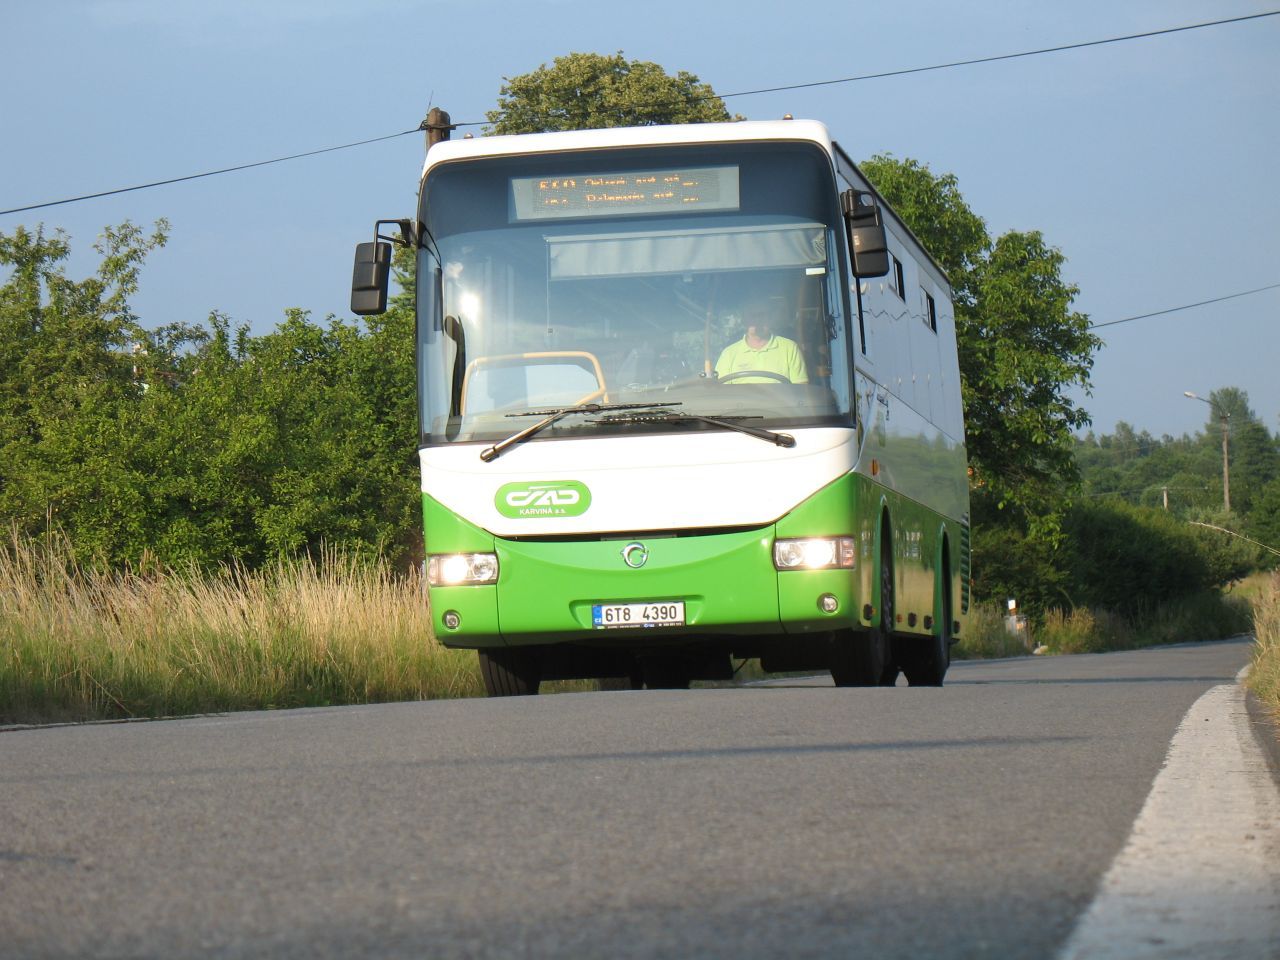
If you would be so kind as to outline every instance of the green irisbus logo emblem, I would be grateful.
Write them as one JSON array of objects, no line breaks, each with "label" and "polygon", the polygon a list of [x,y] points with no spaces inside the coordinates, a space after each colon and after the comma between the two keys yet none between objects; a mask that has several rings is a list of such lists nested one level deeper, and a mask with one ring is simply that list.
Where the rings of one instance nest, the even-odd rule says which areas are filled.
[{"label": "green irisbus logo emblem", "polygon": [[590,490],[582,483],[575,481],[537,481],[504,484],[495,495],[495,506],[499,513],[506,517],[515,519],[573,517],[583,515],[591,504]]}]

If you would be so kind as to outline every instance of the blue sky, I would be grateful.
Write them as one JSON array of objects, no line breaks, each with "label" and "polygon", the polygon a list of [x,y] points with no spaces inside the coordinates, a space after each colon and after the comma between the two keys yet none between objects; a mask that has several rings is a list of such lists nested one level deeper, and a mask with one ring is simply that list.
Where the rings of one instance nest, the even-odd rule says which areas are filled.
[{"label": "blue sky", "polygon": [[[934,0],[695,3],[690,0],[647,0],[642,4],[586,4],[564,0],[346,0],[49,0],[3,5],[0,40],[7,82],[1,104],[0,209],[185,175],[410,130],[434,103],[460,121],[483,121],[504,80],[574,51],[614,52],[696,74],[722,94],[1035,49],[1279,9],[1280,0],[1007,0],[967,4]],[[1280,17],[1119,44],[911,76],[728,99],[729,109],[755,120],[793,115],[823,120],[856,160],[887,151],[957,175],[964,196],[992,230],[1038,229],[1068,257],[1064,276],[1081,289],[1075,306],[1100,323],[1280,282],[1280,195],[1274,174],[1280,151]],[[0,219],[4,232],[42,222],[72,234],[74,277],[93,268],[92,242],[105,224],[170,219],[172,240],[149,260],[135,305],[145,324],[203,320],[214,308],[265,333],[293,306],[346,316],[353,244],[368,239],[375,218],[411,216],[424,142],[415,134],[353,150]],[[1123,420],[1158,435],[1200,430],[1209,410],[1181,394],[1238,385],[1273,432],[1280,427],[1280,289],[1108,329],[1094,368],[1092,397],[1080,397],[1101,433]]]}]

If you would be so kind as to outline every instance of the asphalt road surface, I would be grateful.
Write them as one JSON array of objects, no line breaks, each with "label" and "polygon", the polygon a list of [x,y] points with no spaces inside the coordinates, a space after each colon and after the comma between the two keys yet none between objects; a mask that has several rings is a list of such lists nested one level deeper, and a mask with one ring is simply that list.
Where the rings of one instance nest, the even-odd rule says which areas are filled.
[{"label": "asphalt road surface", "polygon": [[715,690],[618,692],[254,713],[156,722],[54,727],[0,733],[0,957],[1055,957],[1128,837],[1184,714],[1209,688],[1231,681],[1249,657],[1248,643],[1230,642],[1105,655],[956,664],[944,689],[834,689],[827,678]]}]

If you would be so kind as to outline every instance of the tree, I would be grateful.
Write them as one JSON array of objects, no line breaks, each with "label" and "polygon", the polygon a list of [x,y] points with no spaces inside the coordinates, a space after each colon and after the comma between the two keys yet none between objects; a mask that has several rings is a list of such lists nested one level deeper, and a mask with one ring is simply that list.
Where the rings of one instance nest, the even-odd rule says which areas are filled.
[{"label": "tree", "polygon": [[991,242],[984,221],[966,205],[953,174],[937,175],[918,162],[879,154],[861,165],[863,171],[947,272],[955,294],[957,335],[970,462],[979,494],[993,497],[997,505],[1017,507],[1032,530],[1055,531],[1062,510],[1062,490],[1079,482],[1073,452],[1073,431],[1088,424],[1090,418],[1067,394],[1073,386],[1087,386],[1093,355],[1102,342],[1088,330],[1088,317],[1070,308],[1079,289],[1062,280],[1063,253],[1046,243],[1041,233],[1011,231]]},{"label": "tree", "polygon": [[1250,406],[1247,392],[1237,387],[1224,387],[1210,393],[1209,401],[1212,411],[1205,430],[1205,446],[1221,457],[1222,421],[1218,418],[1227,413],[1229,475],[1232,512],[1243,515],[1250,513],[1255,498],[1267,484],[1280,476],[1280,455],[1274,438]]},{"label": "tree", "polygon": [[334,320],[315,325],[303,311],[291,310],[274,332],[257,337],[214,312],[206,325],[172,323],[150,332],[140,327],[128,304],[146,254],[165,240],[163,222],[149,239],[130,224],[108,229],[98,248],[103,257],[95,275],[76,282],[65,277],[62,265],[70,250],[65,236],[24,231],[0,236],[0,265],[11,269],[0,291],[0,517],[28,536],[54,526],[69,535],[82,554],[115,566],[151,558],[169,564],[258,563],[330,544],[404,561],[417,551],[421,499],[417,489],[411,308],[398,301],[396,311],[362,324]]},{"label": "tree", "polygon": [[496,109],[487,113],[491,134],[513,134],[627,126],[724,121],[732,119],[714,90],[694,75],[683,70],[671,77],[656,63],[625,59],[621,51],[612,56],[590,53],[572,53],[556,58],[550,68],[544,64],[530,73],[504,79]]},{"label": "tree", "polygon": [[134,374],[136,359],[130,348],[142,336],[128,299],[137,290],[139,272],[148,253],[167,242],[167,222],[160,220],[149,237],[131,222],[107,228],[96,246],[102,258],[95,274],[79,282],[66,277],[63,264],[71,252],[67,237],[59,231],[52,237],[20,227],[11,235],[0,234],[0,265],[11,268],[9,279],[0,289],[0,515],[26,533],[80,508],[88,501],[114,503],[117,498],[108,447],[126,406],[142,392]]},{"label": "tree", "polygon": [[1079,481],[1073,454],[1073,431],[1089,424],[1090,416],[1067,395],[1071,387],[1088,385],[1093,353],[1102,342],[1089,330],[1088,317],[1070,309],[1078,288],[1061,280],[1062,253],[1046,244],[1040,232],[1010,232],[998,238],[988,258],[975,267],[976,303],[971,310],[957,311],[957,333],[965,406],[967,440],[976,480],[986,485],[999,502],[1016,503],[1028,511],[1034,521],[1049,517],[1058,509],[1060,486],[1074,486]]}]

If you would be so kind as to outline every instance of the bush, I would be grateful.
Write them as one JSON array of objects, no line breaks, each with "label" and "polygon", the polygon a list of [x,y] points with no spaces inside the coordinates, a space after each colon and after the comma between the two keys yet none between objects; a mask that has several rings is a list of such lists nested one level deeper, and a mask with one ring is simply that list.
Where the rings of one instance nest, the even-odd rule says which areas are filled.
[{"label": "bush", "polygon": [[1208,551],[1193,527],[1161,510],[1132,506],[1116,500],[1075,505],[1068,511],[1064,523],[1065,544],[1063,559],[1073,606],[1099,607],[1131,616],[1181,597],[1202,593],[1223,585],[1221,566],[1210,562]]},{"label": "bush", "polygon": [[1005,524],[975,524],[971,540],[974,598],[995,604],[1001,609],[996,611],[1000,618],[1006,599],[1016,598],[1021,610],[1038,618],[1049,607],[1067,605],[1072,603],[1065,571],[1061,568],[1057,552],[1050,542],[1029,538],[1014,526]]}]

